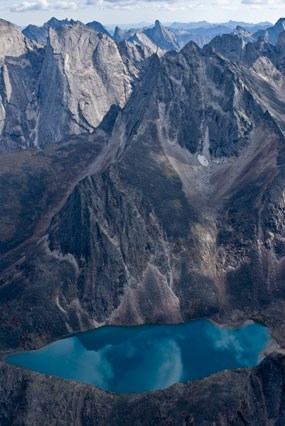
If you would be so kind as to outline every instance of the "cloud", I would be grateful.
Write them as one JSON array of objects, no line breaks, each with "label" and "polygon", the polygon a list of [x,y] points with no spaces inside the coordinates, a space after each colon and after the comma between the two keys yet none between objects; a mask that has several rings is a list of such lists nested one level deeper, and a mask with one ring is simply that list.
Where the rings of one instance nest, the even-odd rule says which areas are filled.
[{"label": "cloud", "polygon": [[114,374],[113,369],[111,364],[106,357],[106,354],[112,349],[112,345],[108,345],[102,349],[98,351],[86,350],[83,345],[80,344],[78,339],[76,350],[76,357],[72,366],[72,378],[75,380],[82,381],[82,382],[94,384],[104,389],[110,389],[111,384],[114,378]]},{"label": "cloud", "polygon": [[278,8],[280,7],[284,7],[285,5],[285,0],[242,0],[241,3],[245,5],[249,5],[258,7],[259,6],[269,6]]},{"label": "cloud", "polygon": [[[142,333],[131,340],[123,342],[116,346],[116,371],[113,391],[121,392],[146,391],[161,389],[165,389],[175,383],[180,382],[183,375],[183,365],[181,351],[180,347],[174,339],[170,338],[160,338],[157,340],[146,333]],[[118,361],[121,367],[118,370]]]},{"label": "cloud", "polygon": [[34,2],[26,1],[25,1],[19,4],[12,6],[10,9],[11,12],[17,12],[17,13],[33,11],[38,11],[59,10],[76,9],[78,6],[78,4],[74,2],[66,1],[52,2],[49,0],[38,0]]},{"label": "cloud", "polygon": [[86,0],[86,6],[96,6],[101,8],[122,9],[141,9],[147,7],[151,4],[151,6],[157,9],[176,10],[192,9],[202,5],[204,3],[199,0]]},{"label": "cloud", "polygon": [[160,344],[157,353],[159,361],[159,366],[157,370],[156,375],[154,375],[154,380],[153,389],[164,389],[176,383],[180,382],[183,374],[183,366],[180,347],[178,345],[174,340],[170,339],[164,339]]},{"label": "cloud", "polygon": [[249,356],[252,348],[248,341],[246,337],[246,333],[243,333],[243,330],[216,328],[212,327],[206,332],[211,341],[214,348],[219,351],[225,351],[230,353],[236,358],[237,362],[241,365],[250,365]]}]

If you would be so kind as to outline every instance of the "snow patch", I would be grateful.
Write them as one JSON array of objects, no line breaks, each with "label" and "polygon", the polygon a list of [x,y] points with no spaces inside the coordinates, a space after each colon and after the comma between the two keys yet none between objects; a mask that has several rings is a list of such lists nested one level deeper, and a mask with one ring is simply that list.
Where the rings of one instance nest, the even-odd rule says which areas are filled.
[{"label": "snow patch", "polygon": [[203,155],[198,154],[200,155],[197,156],[197,158],[199,162],[203,167],[207,167],[209,166],[209,162],[207,158]]}]

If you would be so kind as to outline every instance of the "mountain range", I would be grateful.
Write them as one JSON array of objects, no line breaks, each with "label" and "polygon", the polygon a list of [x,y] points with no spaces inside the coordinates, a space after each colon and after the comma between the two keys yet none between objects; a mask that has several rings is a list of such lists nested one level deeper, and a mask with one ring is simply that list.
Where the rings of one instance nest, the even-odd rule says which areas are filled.
[{"label": "mountain range", "polygon": [[[147,24],[139,24],[131,26],[117,26],[113,29],[112,27],[104,27],[101,23],[94,21],[86,24],[101,33],[113,37],[115,41],[127,40],[139,33],[143,33],[162,48],[178,50],[190,41],[195,41],[201,47],[211,41],[215,36],[230,33],[237,27],[241,27],[253,34],[262,35],[267,29],[272,28],[272,24],[268,22],[263,22],[256,24],[250,24],[243,22],[235,21],[231,21],[224,23],[215,24],[204,21],[193,23],[175,23],[163,25],[157,20],[154,26]],[[41,27],[30,25],[23,30],[23,34],[28,38],[44,45],[47,41],[48,37],[48,31],[50,27],[55,29],[62,25],[71,24],[76,22],[72,20],[60,20],[52,18]],[[163,40],[166,37],[168,45]]]},{"label": "mountain range", "polygon": [[107,425],[133,424],[170,425],[280,425],[284,424],[285,372],[285,285],[285,121],[284,69],[285,61],[285,34],[282,19],[268,29],[234,27],[226,34],[218,35],[202,47],[190,40],[185,46],[177,32],[182,30],[178,24],[166,29],[158,20],[152,28],[114,32],[113,37],[98,23],[83,24],[76,21],[50,21],[41,28],[28,27],[22,33],[12,24],[0,20],[0,63],[1,69],[0,138],[0,353],[34,349],[73,333],[106,325],[137,325],[151,323],[179,323],[198,318],[208,318],[221,324],[234,325],[252,318],[268,326],[279,347],[256,368],[222,372],[200,381],[176,385],[164,391],[133,395],[113,395],[96,388],[30,372],[0,362],[0,425],[52,424]]}]

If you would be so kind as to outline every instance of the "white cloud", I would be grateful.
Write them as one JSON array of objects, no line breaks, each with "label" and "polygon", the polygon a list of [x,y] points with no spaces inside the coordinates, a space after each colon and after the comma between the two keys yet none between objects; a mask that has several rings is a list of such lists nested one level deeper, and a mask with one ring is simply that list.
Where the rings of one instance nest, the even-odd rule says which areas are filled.
[{"label": "white cloud", "polygon": [[147,7],[151,4],[152,8],[160,9],[173,10],[179,10],[192,9],[202,5],[203,2],[199,0],[86,0],[86,6],[96,6],[101,8],[124,9],[141,9]]},{"label": "white cloud", "polygon": [[281,8],[285,6],[285,0],[242,0],[241,3],[245,5],[256,6],[256,7],[269,6],[275,8]]},{"label": "white cloud", "polygon": [[170,339],[165,339],[161,341],[158,349],[159,363],[160,363],[159,367],[154,375],[154,380],[153,389],[164,389],[176,383],[180,382],[183,374],[183,366],[180,347],[178,345],[174,340]]},{"label": "white cloud", "polygon": [[26,1],[25,1],[19,4],[13,5],[10,9],[11,12],[16,12],[21,13],[19,12],[38,11],[59,10],[76,9],[78,6],[78,4],[74,2],[66,1],[52,2],[48,0],[38,0],[34,2]]},{"label": "white cloud", "polygon": [[58,2],[53,6],[53,9],[60,10],[76,9],[78,8],[78,4],[74,2],[62,1]]}]

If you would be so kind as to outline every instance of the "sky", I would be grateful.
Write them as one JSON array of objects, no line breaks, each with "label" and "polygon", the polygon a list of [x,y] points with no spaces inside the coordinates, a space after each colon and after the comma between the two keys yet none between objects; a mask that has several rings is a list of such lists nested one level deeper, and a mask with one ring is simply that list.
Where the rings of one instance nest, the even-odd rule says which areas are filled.
[{"label": "sky", "polygon": [[40,25],[54,16],[60,19],[68,18],[88,22],[96,20],[106,25],[121,24],[132,24],[144,22],[153,22],[156,18],[164,23],[175,22],[193,22],[203,20],[211,22],[224,22],[230,20],[236,20],[250,22],[270,21],[274,23],[279,18],[285,16],[285,0],[0,0],[0,17],[21,26],[25,26],[31,23]]}]

